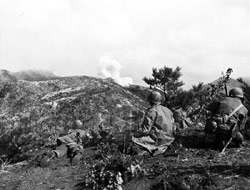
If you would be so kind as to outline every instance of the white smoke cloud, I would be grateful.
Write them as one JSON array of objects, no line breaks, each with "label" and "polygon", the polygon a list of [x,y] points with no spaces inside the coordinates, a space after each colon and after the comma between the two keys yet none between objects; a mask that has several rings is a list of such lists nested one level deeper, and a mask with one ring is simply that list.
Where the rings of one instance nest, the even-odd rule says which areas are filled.
[{"label": "white smoke cloud", "polygon": [[115,82],[123,86],[127,86],[131,84],[133,84],[133,79],[130,77],[121,77],[120,75],[121,65],[118,61],[107,56],[101,56],[99,62],[98,66],[97,64],[98,74],[102,77],[106,78],[110,78],[114,79]]}]

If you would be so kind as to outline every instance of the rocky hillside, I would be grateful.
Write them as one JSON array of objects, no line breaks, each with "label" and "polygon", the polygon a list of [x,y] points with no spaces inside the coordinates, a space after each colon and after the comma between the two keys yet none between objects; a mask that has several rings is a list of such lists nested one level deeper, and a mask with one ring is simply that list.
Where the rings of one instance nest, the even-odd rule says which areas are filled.
[{"label": "rocky hillside", "polygon": [[136,127],[140,122],[143,116],[145,110],[148,105],[144,100],[140,98],[134,92],[137,90],[130,90],[119,85],[108,79],[106,80],[84,76],[79,76],[75,77],[67,77],[44,81],[16,81],[6,83],[0,86],[0,145],[0,156],[15,159],[24,159],[28,156],[29,152],[39,148],[45,145],[54,144],[57,136],[71,128],[76,127],[76,120],[81,120],[83,124],[83,128],[96,128],[98,121],[98,115],[101,114],[106,127],[117,131]]}]

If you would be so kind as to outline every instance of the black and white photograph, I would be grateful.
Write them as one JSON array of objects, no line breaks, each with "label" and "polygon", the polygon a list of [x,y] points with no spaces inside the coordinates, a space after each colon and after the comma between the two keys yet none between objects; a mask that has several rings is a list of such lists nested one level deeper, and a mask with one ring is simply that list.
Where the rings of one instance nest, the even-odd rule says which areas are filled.
[{"label": "black and white photograph", "polygon": [[0,0],[0,190],[250,190],[250,185],[250,10],[250,0]]}]

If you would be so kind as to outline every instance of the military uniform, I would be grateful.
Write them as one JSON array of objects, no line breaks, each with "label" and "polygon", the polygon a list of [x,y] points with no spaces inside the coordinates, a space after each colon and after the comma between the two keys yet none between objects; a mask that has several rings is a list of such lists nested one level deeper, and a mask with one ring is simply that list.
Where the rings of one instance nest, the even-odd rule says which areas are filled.
[{"label": "military uniform", "polygon": [[142,133],[141,137],[132,137],[132,141],[136,144],[146,149],[154,155],[163,153],[174,140],[175,125],[174,124],[173,113],[168,108],[161,105],[152,105],[152,107],[148,109],[145,115],[144,120],[140,128],[140,129]]},{"label": "military uniform", "polygon": [[60,137],[58,137],[57,141],[57,145],[58,145],[55,150],[52,151],[55,152],[57,156],[57,157],[61,157],[67,153],[70,153],[71,156],[75,155],[77,151],[78,152],[83,152],[82,139],[88,135],[86,132],[86,131],[79,129],[70,129],[68,134],[64,136]]},{"label": "military uniform", "polygon": [[68,154],[71,159],[71,164],[74,165],[78,163],[82,157],[83,152],[82,139],[87,139],[89,135],[86,131],[79,129],[70,129],[67,135],[62,136],[57,138],[57,145],[56,149],[45,153],[42,157],[39,163],[39,164],[41,167],[45,167],[49,165],[50,160],[54,158],[54,157],[58,157],[59,158],[67,154]]},{"label": "military uniform", "polygon": [[244,139],[242,134],[241,132],[244,128],[247,118],[248,111],[245,106],[240,107],[232,116],[232,117],[228,118],[228,117],[238,106],[242,104],[241,99],[236,97],[225,97],[220,101],[213,103],[208,106],[208,110],[211,111],[212,115],[213,118],[216,123],[216,128],[215,132],[216,138],[216,142],[217,144],[221,140],[222,136],[226,138],[226,140],[230,139],[232,135],[233,139],[233,140],[236,144],[238,146],[242,143]]},{"label": "military uniform", "polygon": [[187,116],[186,112],[184,111],[180,108],[178,109],[173,111],[173,115],[175,123],[177,126],[177,130],[179,129],[183,129],[188,128],[192,126],[192,122]]}]

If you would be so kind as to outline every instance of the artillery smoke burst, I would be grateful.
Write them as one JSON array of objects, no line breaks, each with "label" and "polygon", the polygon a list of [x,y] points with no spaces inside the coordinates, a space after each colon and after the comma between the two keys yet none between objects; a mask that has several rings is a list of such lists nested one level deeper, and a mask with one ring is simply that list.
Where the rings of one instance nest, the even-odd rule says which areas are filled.
[{"label": "artillery smoke burst", "polygon": [[123,86],[128,86],[129,84],[133,84],[133,79],[130,77],[121,77],[120,75],[121,65],[118,61],[107,56],[102,56],[101,55],[99,64],[97,65],[98,73],[101,76],[105,78],[110,78],[114,79],[115,82]]}]

